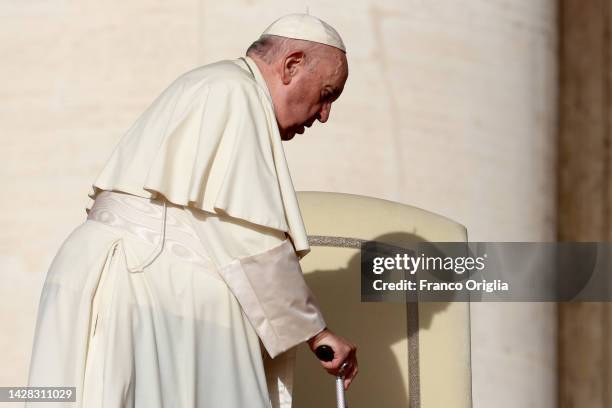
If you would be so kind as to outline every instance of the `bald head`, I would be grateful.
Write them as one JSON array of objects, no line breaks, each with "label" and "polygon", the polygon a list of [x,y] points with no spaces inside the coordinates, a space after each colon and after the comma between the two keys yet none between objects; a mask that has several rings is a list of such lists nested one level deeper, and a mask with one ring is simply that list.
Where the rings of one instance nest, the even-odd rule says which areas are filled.
[{"label": "bald head", "polygon": [[283,139],[288,140],[294,137],[296,133],[300,134],[316,120],[325,123],[329,116],[331,105],[342,93],[348,74],[348,65],[345,52],[335,47],[315,42],[265,34],[247,49],[247,55],[255,61],[264,76],[273,100],[278,125]]}]

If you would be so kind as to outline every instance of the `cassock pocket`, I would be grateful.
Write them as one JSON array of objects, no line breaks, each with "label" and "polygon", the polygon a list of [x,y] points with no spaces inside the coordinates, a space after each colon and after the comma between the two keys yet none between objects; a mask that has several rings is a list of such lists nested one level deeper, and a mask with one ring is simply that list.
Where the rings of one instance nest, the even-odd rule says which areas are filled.
[{"label": "cassock pocket", "polygon": [[105,315],[112,301],[113,287],[119,255],[122,243],[121,238],[112,243],[109,249],[96,287],[92,297],[92,309],[91,319],[90,338],[93,338],[99,330]]},{"label": "cassock pocket", "polygon": [[121,269],[117,262],[122,261],[122,239],[114,240],[107,252],[105,261],[99,276],[98,283],[93,293],[91,307],[90,332],[86,349],[82,388],[82,407],[102,408],[101,403],[104,391],[104,367],[106,359],[105,354],[106,350],[105,325],[108,319],[108,312],[112,305],[116,276]]}]

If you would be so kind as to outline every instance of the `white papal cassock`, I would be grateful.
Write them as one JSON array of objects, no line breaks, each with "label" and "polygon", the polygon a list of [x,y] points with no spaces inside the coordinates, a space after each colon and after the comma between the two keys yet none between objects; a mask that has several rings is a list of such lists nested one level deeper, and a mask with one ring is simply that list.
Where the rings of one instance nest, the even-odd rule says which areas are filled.
[{"label": "white papal cassock", "polygon": [[270,96],[263,77],[252,59],[245,57],[199,67],[180,76],[145,111],[124,136],[93,185],[87,220],[73,231],[62,246],[49,269],[41,295],[29,376],[28,386],[76,386],[77,402],[65,406],[93,408],[290,407],[295,347],[326,327],[316,301],[304,281],[298,260],[310,250],[285,158]]}]

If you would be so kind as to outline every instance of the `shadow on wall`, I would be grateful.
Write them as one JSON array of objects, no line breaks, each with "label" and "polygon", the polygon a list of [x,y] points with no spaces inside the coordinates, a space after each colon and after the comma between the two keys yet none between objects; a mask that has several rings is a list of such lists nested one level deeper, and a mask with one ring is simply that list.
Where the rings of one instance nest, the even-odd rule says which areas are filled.
[{"label": "shadow on wall", "polygon": [[[312,252],[304,260],[304,271],[306,281],[318,300],[329,328],[358,346],[359,373],[346,395],[349,407],[362,407],[393,408],[410,406],[410,390],[418,386],[418,374],[416,379],[417,383],[409,387],[409,366],[408,339],[416,334],[409,323],[409,308],[414,308],[415,304],[373,302],[361,303],[361,258],[359,249],[340,247],[312,246]],[[294,390],[294,408],[303,408],[335,406],[335,389],[334,378],[325,372],[306,345],[301,345],[298,352]],[[396,232],[378,236],[375,241],[402,247],[402,243],[426,242],[423,238],[409,233]],[[428,329],[435,315],[446,308],[446,303],[428,303],[426,308],[419,313],[418,328]],[[410,370],[418,372],[418,365]]]}]

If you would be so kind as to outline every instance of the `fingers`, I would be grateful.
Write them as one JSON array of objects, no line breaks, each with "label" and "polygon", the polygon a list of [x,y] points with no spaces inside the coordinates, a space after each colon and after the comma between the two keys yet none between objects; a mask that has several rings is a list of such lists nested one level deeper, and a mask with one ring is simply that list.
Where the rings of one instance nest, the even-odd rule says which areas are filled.
[{"label": "fingers", "polygon": [[327,362],[320,360],[321,366],[330,374],[336,376],[340,375],[340,370],[343,363],[348,363],[342,373],[345,377],[344,386],[346,390],[358,372],[356,354],[357,346],[342,337],[337,335],[327,328],[308,341],[311,351],[316,352],[317,347],[321,345],[326,345],[332,348],[333,352],[333,360]]},{"label": "fingers", "polygon": [[321,364],[328,373],[335,376],[339,374],[340,368],[343,362],[346,361],[344,356],[340,355],[338,355],[332,360],[327,362],[321,361],[320,362]]},{"label": "fingers", "polygon": [[331,374],[338,375],[341,367],[344,362],[350,362],[352,354],[351,349],[345,346],[341,345],[335,345],[334,348],[334,357],[332,361],[327,361],[319,360],[321,365]]},{"label": "fingers", "polygon": [[326,367],[326,370],[331,374],[336,376],[339,375],[343,364],[345,362],[347,363],[347,367],[345,367],[344,372],[345,376],[348,371],[349,371],[352,364],[352,357],[345,355],[338,357],[331,361],[329,367]]},{"label": "fingers", "polygon": [[347,391],[351,383],[356,376],[358,372],[358,366],[356,358],[353,365],[349,366],[349,372],[345,376],[344,385],[344,389]]},{"label": "fingers", "polygon": [[344,353],[333,360],[331,365],[327,370],[330,374],[335,375],[339,375],[343,364],[345,363],[347,364],[342,373],[346,378],[350,378],[354,377],[353,371],[357,368],[356,348],[357,347],[351,344],[348,348],[346,353]]}]

